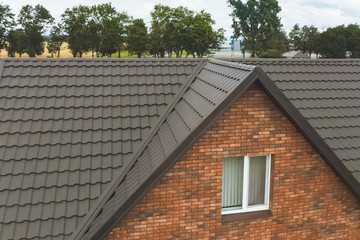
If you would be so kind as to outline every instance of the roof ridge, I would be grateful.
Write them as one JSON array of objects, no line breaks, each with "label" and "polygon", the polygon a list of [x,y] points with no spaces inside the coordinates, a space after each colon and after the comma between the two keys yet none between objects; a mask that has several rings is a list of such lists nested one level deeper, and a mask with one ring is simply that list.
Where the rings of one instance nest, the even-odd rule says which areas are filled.
[{"label": "roof ridge", "polygon": [[[218,87],[213,89],[218,92],[221,85],[227,89],[222,98],[217,98],[217,104],[213,104],[191,91],[190,84],[199,84],[196,74],[201,75],[206,67],[202,64],[202,68],[198,70],[183,89],[179,96],[167,110],[169,114],[163,115],[159,122],[159,126],[151,137],[146,145],[144,144],[143,150],[138,152],[136,160],[140,164],[134,164],[132,169],[130,168],[127,176],[117,180],[119,184],[113,189],[107,193],[108,197],[103,198],[101,202],[92,213],[74,233],[69,239],[99,239],[103,237],[110,228],[114,226],[119,218],[123,216],[138,199],[149,190],[154,183],[173,165],[186,150],[195,141],[218,119],[237,98],[241,94],[257,79],[258,75],[254,66],[250,66],[225,62],[217,60],[209,60],[206,64],[212,67],[216,75]],[[233,68],[233,70],[222,69],[230,74],[224,79],[225,74],[222,74],[221,67],[228,67]],[[196,109],[193,109],[184,102],[189,99]],[[142,164],[151,164],[149,167],[141,168]],[[178,132],[179,136],[174,137],[173,132]],[[95,225],[100,222],[104,222],[103,226]],[[112,204],[116,204],[116,209],[111,208]],[[243,69],[243,71],[234,71],[234,69]],[[120,199],[121,203],[112,203]],[[144,176],[139,174],[140,170]],[[127,188],[132,185],[131,189]],[[122,195],[118,195],[120,191]],[[96,222],[93,221],[97,218]]]},{"label": "roof ridge", "polygon": [[256,68],[256,66],[247,64],[245,64],[238,62],[233,62],[227,61],[211,58],[209,60],[210,63],[216,63],[216,64],[228,67],[231,67],[236,69],[245,70],[252,70]]},{"label": "roof ridge", "polygon": [[146,148],[152,137],[156,135],[157,132],[164,120],[170,113],[170,112],[181,97],[183,93],[190,85],[197,75],[205,65],[206,61],[201,61],[189,76],[187,81],[174,97],[173,103],[166,107],[163,112],[159,117],[157,122],[152,129],[149,130],[148,136],[144,137],[142,142],[138,144],[138,149],[133,151],[133,153],[128,163],[123,163],[122,171],[114,179],[100,197],[99,202],[92,208],[81,222],[79,226],[78,225],[72,234],[71,233],[70,239],[77,239],[86,233],[90,224],[93,219],[95,219],[102,206],[111,198],[111,194],[117,189],[118,185],[122,182],[126,175],[133,167],[136,163],[137,159],[145,148]]}]

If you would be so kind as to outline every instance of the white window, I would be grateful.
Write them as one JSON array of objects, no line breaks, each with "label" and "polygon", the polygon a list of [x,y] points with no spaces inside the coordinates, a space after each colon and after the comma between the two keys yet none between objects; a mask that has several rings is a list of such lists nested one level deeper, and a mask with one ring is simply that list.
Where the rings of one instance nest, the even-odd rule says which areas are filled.
[{"label": "white window", "polygon": [[268,156],[255,156],[233,157],[228,157],[223,159],[222,197],[222,214],[229,214],[265,210],[269,209],[270,172],[271,156],[267,155]]}]

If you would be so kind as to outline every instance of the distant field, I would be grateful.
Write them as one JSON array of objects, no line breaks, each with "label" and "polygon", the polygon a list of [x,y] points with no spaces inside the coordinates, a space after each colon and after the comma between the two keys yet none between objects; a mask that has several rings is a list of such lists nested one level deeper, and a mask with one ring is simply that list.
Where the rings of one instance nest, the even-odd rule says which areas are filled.
[{"label": "distant field", "polygon": [[[226,51],[217,52],[213,55],[205,56],[205,58],[207,57],[222,58],[241,58],[242,54],[239,52],[234,52],[228,51],[224,50]],[[64,43],[61,48],[60,57],[61,58],[72,58],[73,56],[71,52],[68,48],[68,44]],[[129,56],[128,51],[122,51],[121,54],[121,58],[135,58],[138,56],[134,55],[130,55]],[[45,43],[45,52],[41,55],[36,57],[39,58],[47,58],[52,56],[48,52],[46,46],[47,43]],[[4,58],[8,57],[6,49],[2,49],[0,53],[0,58]],[[90,52],[83,55],[83,58],[91,58],[92,56],[91,52]],[[112,53],[112,58],[116,58],[118,57],[118,53],[114,53],[113,55]],[[26,58],[30,57],[26,54],[22,54],[22,58]],[[183,53],[183,58],[187,57],[186,56],[186,52]],[[172,57],[175,58],[177,54],[173,53]],[[193,58],[192,55],[189,55],[188,58]],[[147,57],[151,56],[148,54],[146,54],[146,58]],[[17,53],[16,57],[20,57]],[[248,53],[247,56],[245,57],[248,57]]]},{"label": "distant field", "polygon": [[[71,52],[68,48],[68,44],[66,43],[64,43],[61,48],[60,57],[61,58],[72,58],[73,56]],[[136,57],[135,55],[131,55],[129,56],[127,51],[122,51],[121,53],[121,57],[124,58],[132,58]],[[46,58],[51,57],[51,54],[49,54],[46,47],[45,48],[45,52],[41,55],[36,57],[39,58]],[[8,54],[6,50],[4,49],[2,49],[0,53],[0,57],[4,58],[8,57]],[[92,56],[91,52],[90,52],[83,55],[84,58],[91,58]],[[24,54],[23,53],[22,58],[26,58],[30,57],[26,54]],[[117,53],[112,55],[114,58],[118,56],[118,54]],[[17,53],[16,57],[20,57]],[[45,47],[46,45],[48,43],[45,43]]]}]

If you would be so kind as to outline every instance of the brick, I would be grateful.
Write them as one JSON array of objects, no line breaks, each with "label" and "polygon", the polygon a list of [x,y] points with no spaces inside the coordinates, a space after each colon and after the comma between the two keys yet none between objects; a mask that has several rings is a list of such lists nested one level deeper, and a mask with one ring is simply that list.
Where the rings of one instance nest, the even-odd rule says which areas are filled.
[{"label": "brick", "polygon": [[[260,88],[254,85],[241,97],[230,108],[188,151],[162,178],[127,214],[106,238],[110,240],[127,239],[280,239],[360,239],[360,203],[324,161]],[[230,156],[242,156],[247,154],[252,155],[272,154],[270,205],[271,217],[264,219],[245,220],[222,223],[221,216],[222,158]]]}]

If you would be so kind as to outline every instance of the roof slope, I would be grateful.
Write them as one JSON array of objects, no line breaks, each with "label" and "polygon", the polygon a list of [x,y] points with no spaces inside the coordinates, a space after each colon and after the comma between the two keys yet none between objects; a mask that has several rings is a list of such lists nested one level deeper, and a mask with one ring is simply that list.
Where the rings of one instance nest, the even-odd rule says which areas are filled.
[{"label": "roof slope", "polygon": [[[314,129],[300,112],[303,108],[294,106],[290,101],[273,82],[261,69],[241,64],[232,64],[216,60],[210,60],[200,72],[179,94],[173,105],[169,106],[167,111],[159,121],[158,125],[149,136],[138,153],[133,155],[133,159],[120,177],[114,181],[108,192],[104,193],[98,206],[94,207],[70,239],[101,239],[109,232],[124,215],[151,187],[172,165],[187,149],[221,114],[233,101],[253,83],[257,80],[273,100],[283,111],[326,161],[344,181],[358,198],[360,194],[359,183]],[[258,65],[259,62],[246,62],[244,63]]]},{"label": "roof slope", "polygon": [[201,60],[129,60],[41,59],[7,59],[0,61],[0,225],[0,239],[63,239],[68,238],[113,178],[119,174],[133,152],[165,109],[173,100],[174,95],[180,90],[190,74],[201,65]]},{"label": "roof slope", "polygon": [[273,81],[277,85],[291,102],[301,113],[306,118],[310,124],[328,145],[360,184],[360,59],[340,60],[274,60],[246,59],[236,61],[239,62],[259,66]]},{"label": "roof slope", "polygon": [[309,56],[307,54],[303,53],[300,51],[289,51],[291,52],[287,52],[283,54],[283,57],[288,58],[309,58]]},{"label": "roof slope", "polygon": [[102,239],[141,196],[145,194],[151,187],[181,156],[214,121],[226,110],[228,106],[257,79],[257,74],[254,70],[256,67],[215,60],[209,60],[199,73],[185,85],[174,102],[160,119],[157,126],[150,135],[138,152],[134,154],[130,163],[113,183],[113,185],[102,198],[99,205],[91,211],[88,217],[70,239]]}]

